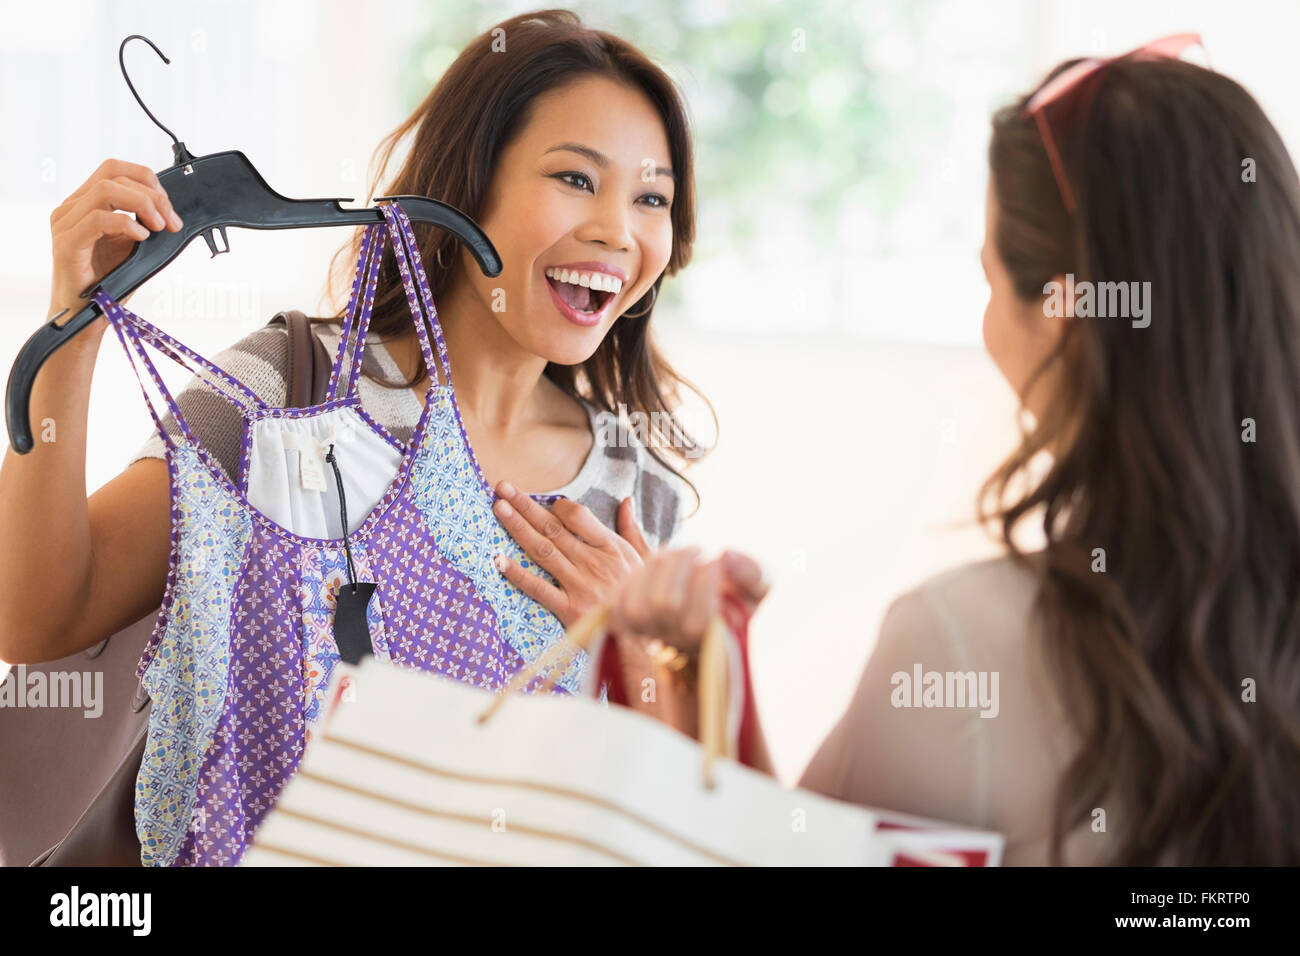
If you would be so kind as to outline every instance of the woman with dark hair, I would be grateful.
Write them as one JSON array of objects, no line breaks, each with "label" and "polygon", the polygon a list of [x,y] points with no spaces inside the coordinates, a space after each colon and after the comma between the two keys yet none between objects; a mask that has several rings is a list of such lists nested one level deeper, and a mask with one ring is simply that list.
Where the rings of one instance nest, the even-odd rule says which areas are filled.
[{"label": "woman with dark hair", "polygon": [[[149,366],[172,411],[120,476],[86,497],[85,460],[89,383],[103,333],[110,325],[133,357],[149,363],[140,336],[174,358],[184,347],[109,299],[97,299],[103,314],[40,369],[30,400],[34,421],[57,421],[58,437],[21,456],[8,452],[0,476],[0,569],[18,600],[0,601],[0,659],[14,664],[48,663],[86,650],[161,609],[138,671],[153,704],[134,806],[145,862],[233,862],[297,762],[331,667],[359,627],[375,655],[494,689],[677,531],[686,481],[658,447],[682,460],[700,453],[674,414],[682,380],[653,345],[650,325],[662,280],[688,264],[694,233],[693,157],[685,107],[671,79],[627,41],[586,27],[570,11],[546,10],[510,18],[471,41],[411,117],[389,136],[380,176],[399,142],[413,132],[410,153],[379,195],[421,194],[449,203],[479,222],[501,256],[503,272],[489,280],[451,238],[385,204],[383,225],[358,231],[347,265],[355,274],[350,301],[314,329],[337,359],[329,388],[343,381],[348,393],[305,414],[283,414],[291,359],[286,327],[272,324],[245,337],[206,367],[239,401],[198,377],[174,400]],[[122,262],[139,240],[182,226],[156,176],[145,166],[109,159],[53,213],[53,314],[85,304],[79,294]],[[337,493],[306,455],[332,414],[328,454]],[[481,542],[505,543],[492,512],[523,546],[494,568]],[[653,423],[647,442],[623,433],[623,410]],[[255,474],[265,476],[282,516],[254,498]],[[359,383],[350,338],[354,328],[363,344]],[[589,690],[592,665],[562,688]],[[194,794],[211,801],[207,832]],[[344,614],[343,580],[360,606]],[[342,473],[333,455],[336,434],[346,459]],[[351,414],[368,426],[347,437]],[[366,535],[367,557],[348,538]],[[624,651],[635,667],[639,644]]]},{"label": "woman with dark hair", "polygon": [[[995,829],[1005,834],[1007,863],[1300,864],[1300,434],[1300,182],[1280,137],[1252,97],[1229,77],[1153,51],[1101,63],[1061,65],[1041,88],[993,117],[983,265],[991,288],[983,323],[985,346],[1034,421],[981,493],[981,515],[999,525],[1007,556],[960,567],[929,580],[894,601],[848,709],[803,773],[802,786],[850,801]],[[725,593],[755,607],[767,590],[753,561],[733,552],[705,562],[692,550],[655,554],[621,589],[610,626],[690,650]],[[1125,284],[1127,311],[1083,306],[1083,296],[1118,291]],[[1014,533],[1028,521],[1040,526],[1045,546],[1027,554]],[[689,688],[648,709],[690,713]],[[967,691],[965,701],[945,697],[956,686]]]},{"label": "woman with dark hair", "polygon": [[[660,448],[682,460],[700,452],[673,414],[681,379],[655,347],[650,327],[659,287],[689,262],[694,234],[693,158],[685,108],[671,79],[628,42],[585,26],[569,11],[547,10],[508,19],[471,41],[419,107],[388,139],[380,176],[399,141],[414,132],[410,153],[379,195],[418,194],[448,202],[478,221],[503,257],[502,275],[486,278],[453,237],[426,223],[412,222],[457,376],[457,399],[467,434],[484,475],[508,503],[521,497],[519,490],[564,495],[554,513],[570,528],[587,530],[588,560],[569,562],[553,609],[567,625],[650,550],[670,539],[682,520],[684,478]],[[8,452],[0,476],[0,535],[10,582],[46,597],[35,606],[0,605],[13,619],[0,620],[0,659],[16,664],[50,660],[89,647],[160,605],[168,561],[169,511],[163,437],[154,434],[121,475],[87,498],[84,491],[85,424],[90,375],[107,322],[100,318],[44,366],[33,390],[34,420],[57,419],[60,438],[22,457]],[[55,267],[51,314],[82,302],[78,294],[119,263],[149,229],[175,231],[180,225],[152,171],[135,164],[110,159],[52,215]],[[429,381],[390,248],[382,259],[359,389],[363,408],[399,441],[410,441]],[[254,331],[213,359],[273,407],[285,404],[289,339],[282,324]],[[197,376],[178,397],[197,438],[232,479],[238,470],[241,440],[239,411]],[[647,445],[607,440],[625,431],[617,421],[619,406],[645,415],[660,430]],[[332,318],[314,320],[315,332],[333,353],[345,308]],[[358,229],[348,265],[355,266],[361,235]],[[176,420],[168,414],[163,427],[175,436]]]}]

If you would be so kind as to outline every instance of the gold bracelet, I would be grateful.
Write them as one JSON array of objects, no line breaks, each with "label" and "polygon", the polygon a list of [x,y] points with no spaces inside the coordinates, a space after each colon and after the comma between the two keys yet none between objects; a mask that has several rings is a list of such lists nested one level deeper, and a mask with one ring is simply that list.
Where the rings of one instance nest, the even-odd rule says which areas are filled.
[{"label": "gold bracelet", "polygon": [[697,655],[689,654],[656,638],[647,642],[646,649],[656,664],[667,670],[689,686],[694,686],[697,673]]}]

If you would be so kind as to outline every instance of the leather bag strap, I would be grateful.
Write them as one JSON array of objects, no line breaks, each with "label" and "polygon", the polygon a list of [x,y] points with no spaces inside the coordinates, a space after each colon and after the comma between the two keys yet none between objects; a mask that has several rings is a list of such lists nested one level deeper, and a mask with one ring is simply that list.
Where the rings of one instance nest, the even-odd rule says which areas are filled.
[{"label": "leather bag strap", "polygon": [[282,322],[287,326],[289,338],[286,399],[285,407],[304,408],[323,403],[328,386],[332,363],[324,343],[315,335],[308,317],[300,310],[288,310],[278,313],[270,323]]}]

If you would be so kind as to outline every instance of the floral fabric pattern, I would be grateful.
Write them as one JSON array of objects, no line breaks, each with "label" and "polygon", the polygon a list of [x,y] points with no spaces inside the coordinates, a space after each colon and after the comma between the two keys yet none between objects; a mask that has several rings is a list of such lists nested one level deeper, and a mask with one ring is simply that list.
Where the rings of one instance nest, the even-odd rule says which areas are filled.
[{"label": "floral fabric pattern", "polygon": [[158,637],[142,679],[152,701],[145,751],[136,786],[137,831],[145,864],[171,862],[187,829],[194,806],[199,766],[225,708],[228,670],[229,622],[234,588],[251,532],[251,519],[232,497],[223,493],[191,447],[181,444],[171,456],[174,495],[173,560],[175,572],[155,633]]}]

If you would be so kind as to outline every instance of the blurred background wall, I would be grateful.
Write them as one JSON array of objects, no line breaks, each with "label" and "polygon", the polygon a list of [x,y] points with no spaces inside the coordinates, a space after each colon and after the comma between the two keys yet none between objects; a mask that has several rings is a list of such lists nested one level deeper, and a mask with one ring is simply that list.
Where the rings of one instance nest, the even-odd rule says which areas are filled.
[{"label": "blurred background wall", "polygon": [[[847,701],[892,595],[955,563],[996,553],[995,545],[971,523],[975,490],[1016,439],[1016,403],[982,350],[980,324],[987,291],[980,268],[989,115],[1067,56],[1119,53],[1164,33],[1201,31],[1213,66],[1239,80],[1258,98],[1294,152],[1300,137],[1292,48],[1300,7],[1292,2],[1236,4],[1123,0],[841,0],[640,0],[570,5],[589,25],[619,33],[642,47],[677,79],[689,100],[697,152],[700,218],[694,262],[665,289],[655,319],[669,356],[712,400],[721,423],[715,451],[692,470],[704,504],[685,526],[681,542],[747,549],[769,566],[776,588],[755,624],[755,681],[778,770],[792,781]],[[276,190],[295,198],[364,198],[367,166],[378,140],[409,114],[468,39],[534,4],[488,2],[247,0],[201,3],[0,0],[0,367],[8,368],[20,345],[46,319],[50,271],[49,214],[108,157],[128,159],[160,170],[171,164],[170,140],[137,107],[118,71],[118,45],[128,33],[146,33],[173,61],[165,66],[144,43],[128,47],[127,64],[146,104],[196,153],[243,149]],[[332,229],[274,233],[231,229],[231,254],[212,258],[200,241],[132,297],[131,308],[210,356],[285,308],[321,309],[328,259],[345,237]],[[95,373],[87,481],[91,490],[114,477],[152,428],[119,344],[108,335]],[[171,362],[159,366],[175,388],[188,377]]]}]

